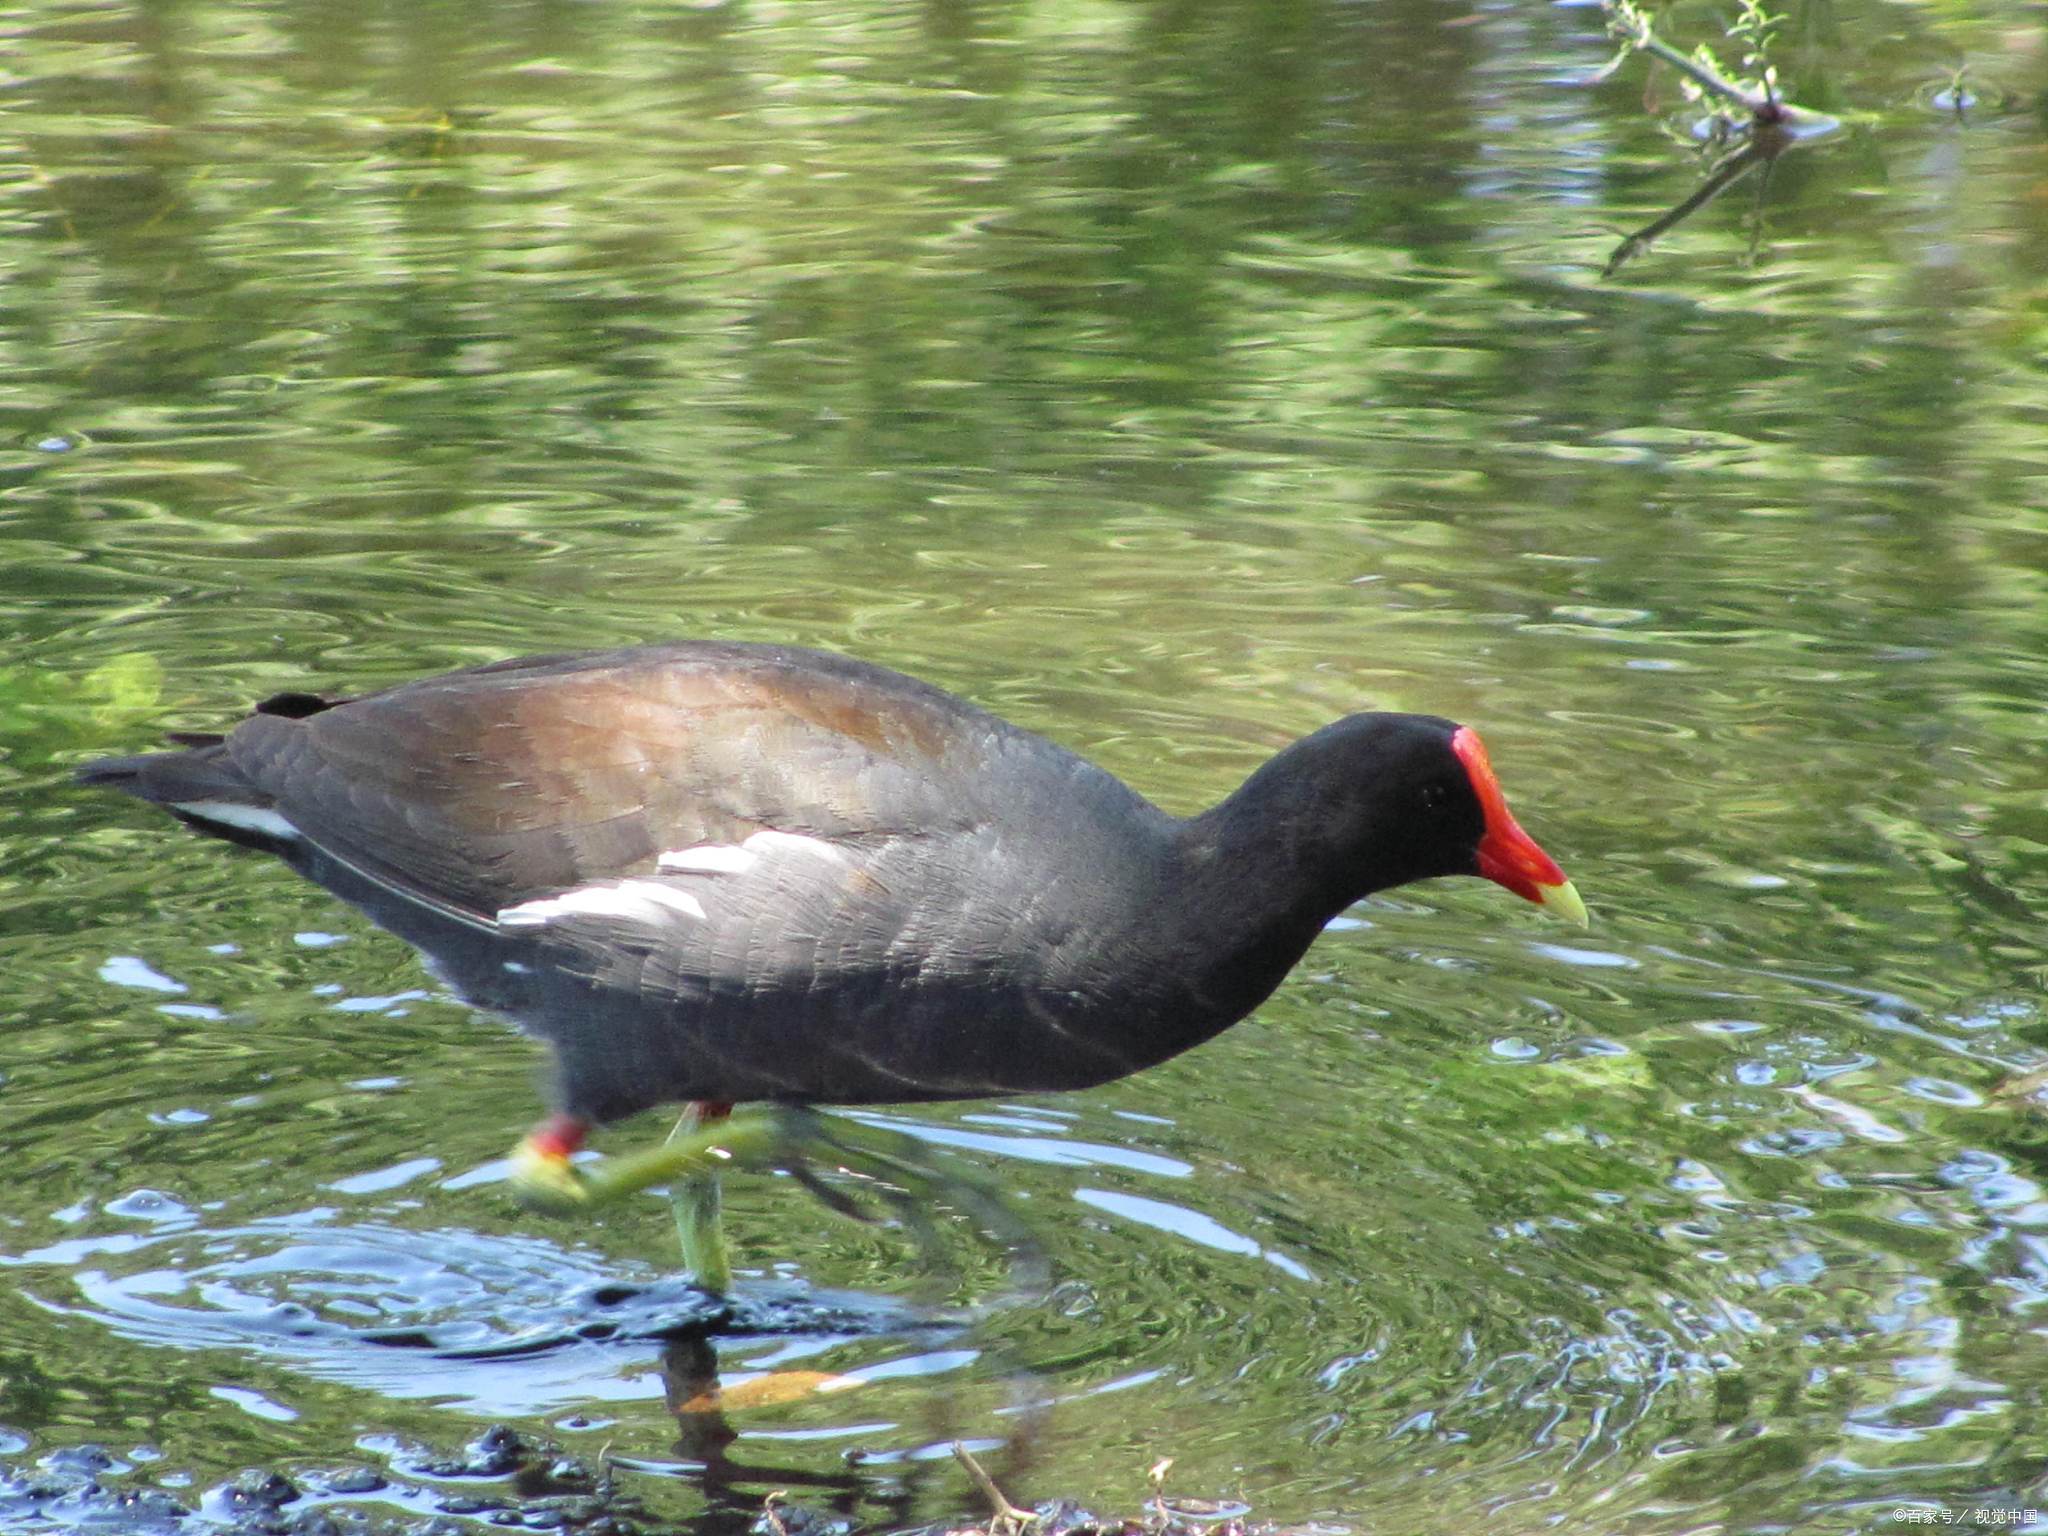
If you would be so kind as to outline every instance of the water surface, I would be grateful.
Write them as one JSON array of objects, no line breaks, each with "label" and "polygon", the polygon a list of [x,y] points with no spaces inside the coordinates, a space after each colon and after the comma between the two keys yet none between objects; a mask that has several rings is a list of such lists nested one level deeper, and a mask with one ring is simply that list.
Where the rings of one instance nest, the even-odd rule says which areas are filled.
[{"label": "water surface", "polygon": [[[1514,5],[130,5],[55,0],[13,20],[0,140],[0,783],[0,934],[9,991],[0,1046],[0,1427],[26,1463],[93,1441],[128,1459],[127,1483],[200,1492],[247,1466],[398,1465],[501,1421],[618,1465],[678,1519],[809,1486],[878,1522],[972,1506],[944,1446],[1022,1442],[1009,1492],[1134,1506],[1163,1455],[1175,1490],[1359,1531],[1896,1530],[1898,1512],[2042,1509],[2048,1227],[2036,1106],[2000,1087],[2041,1062],[2048,466],[2040,30],[2025,10],[1797,5],[1774,46],[1790,91],[1843,119],[1602,278],[1615,245],[1699,185],[1692,108],[1641,62],[1588,85],[1608,54],[1594,9]],[[945,1310],[950,1326],[741,1340],[722,1356],[742,1476],[714,1499],[655,1346],[623,1338],[446,1360],[371,1342],[378,1329],[447,1328],[483,1344],[573,1316],[590,1287],[653,1282],[673,1260],[659,1200],[574,1224],[519,1213],[498,1162],[536,1112],[531,1048],[443,996],[404,949],[284,872],[68,786],[72,763],[220,722],[279,687],[345,691],[514,653],[681,635],[788,641],[851,651],[956,689],[1091,756],[1178,812],[1211,803],[1276,746],[1356,707],[1424,708],[1478,725],[1523,821],[1575,876],[1597,919],[1583,935],[1474,882],[1417,887],[1355,909],[1254,1019],[1163,1069],[1084,1095],[887,1117],[1001,1177],[1049,1251],[1052,1296],[1010,1297],[1000,1248],[951,1212],[935,1278],[905,1232],[833,1219],[787,1179],[735,1179],[729,1213],[752,1282]],[[1678,6],[1674,37],[1719,42],[1714,15]]]}]

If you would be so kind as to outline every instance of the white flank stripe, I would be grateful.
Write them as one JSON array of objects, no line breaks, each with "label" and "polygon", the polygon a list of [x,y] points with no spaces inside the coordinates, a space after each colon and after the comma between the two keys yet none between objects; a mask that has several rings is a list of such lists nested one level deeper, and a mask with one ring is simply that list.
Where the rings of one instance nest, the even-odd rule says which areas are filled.
[{"label": "white flank stripe", "polygon": [[672,913],[703,921],[707,913],[697,898],[654,881],[632,880],[577,888],[556,896],[532,900],[498,911],[497,922],[508,927],[535,927],[579,914],[612,917],[643,924],[658,924]]},{"label": "white flank stripe", "polygon": [[706,916],[705,908],[695,896],[655,881],[629,880],[619,886],[619,891],[638,900],[670,908],[694,919],[704,920]]},{"label": "white flank stripe", "polygon": [[756,861],[757,856],[743,847],[727,845],[702,845],[686,849],[662,852],[658,855],[657,869],[668,871],[738,874],[746,872]]},{"label": "white flank stripe", "polygon": [[273,809],[220,800],[173,803],[171,809],[203,821],[287,840],[297,840],[301,835],[295,825]]},{"label": "white flank stripe", "polygon": [[840,850],[827,841],[809,836],[772,830],[763,830],[748,837],[742,846],[748,850],[762,855],[778,851],[803,853],[836,864],[846,864],[846,857]]}]

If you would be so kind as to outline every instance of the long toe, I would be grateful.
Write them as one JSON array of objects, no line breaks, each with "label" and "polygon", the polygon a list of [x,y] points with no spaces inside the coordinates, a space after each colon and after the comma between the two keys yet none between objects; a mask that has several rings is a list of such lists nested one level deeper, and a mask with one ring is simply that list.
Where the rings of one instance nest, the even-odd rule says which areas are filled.
[{"label": "long toe", "polygon": [[511,1153],[510,1184],[520,1203],[528,1208],[551,1213],[567,1213],[585,1208],[591,1203],[592,1195],[587,1182],[565,1153],[539,1144],[535,1137],[528,1136]]}]

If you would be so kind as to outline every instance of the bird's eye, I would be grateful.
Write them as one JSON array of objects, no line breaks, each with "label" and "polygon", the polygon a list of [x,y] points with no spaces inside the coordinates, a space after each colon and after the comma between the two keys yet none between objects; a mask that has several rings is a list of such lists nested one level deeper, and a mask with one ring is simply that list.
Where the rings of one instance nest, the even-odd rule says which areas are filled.
[{"label": "bird's eye", "polygon": [[1448,794],[1445,786],[1440,783],[1431,783],[1423,786],[1419,792],[1418,800],[1422,811],[1432,814],[1440,812],[1444,809],[1448,801]]}]

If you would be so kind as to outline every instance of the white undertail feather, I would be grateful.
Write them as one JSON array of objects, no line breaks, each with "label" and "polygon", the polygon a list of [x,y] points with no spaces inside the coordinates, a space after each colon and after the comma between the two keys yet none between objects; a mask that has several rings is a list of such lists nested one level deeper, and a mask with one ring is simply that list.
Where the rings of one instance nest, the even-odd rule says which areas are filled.
[{"label": "white undertail feather", "polygon": [[170,809],[200,821],[286,840],[297,840],[301,835],[297,827],[276,810],[224,800],[204,800],[172,803]]}]

